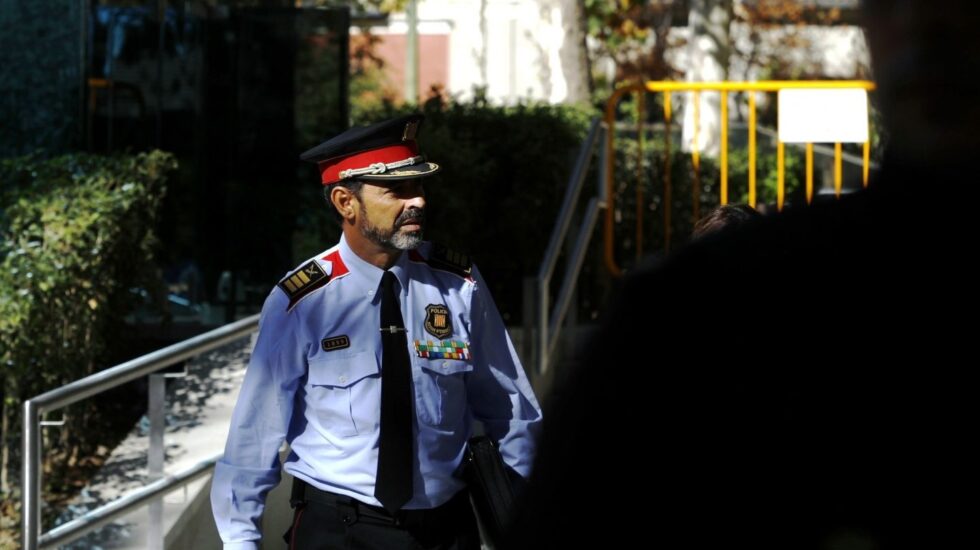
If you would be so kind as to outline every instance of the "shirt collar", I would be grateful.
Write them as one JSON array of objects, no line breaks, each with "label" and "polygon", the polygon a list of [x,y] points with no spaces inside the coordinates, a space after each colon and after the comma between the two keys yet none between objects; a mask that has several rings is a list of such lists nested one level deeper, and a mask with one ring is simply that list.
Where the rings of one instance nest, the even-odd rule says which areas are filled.
[{"label": "shirt collar", "polygon": [[[366,291],[374,291],[376,296],[380,296],[380,287],[383,270],[359,257],[350,247],[344,235],[341,235],[339,244],[341,257],[348,268],[352,273],[360,286]],[[408,278],[407,262],[408,255],[407,251],[403,251],[396,262],[390,269],[399,281],[400,293],[404,294],[407,288]]]}]

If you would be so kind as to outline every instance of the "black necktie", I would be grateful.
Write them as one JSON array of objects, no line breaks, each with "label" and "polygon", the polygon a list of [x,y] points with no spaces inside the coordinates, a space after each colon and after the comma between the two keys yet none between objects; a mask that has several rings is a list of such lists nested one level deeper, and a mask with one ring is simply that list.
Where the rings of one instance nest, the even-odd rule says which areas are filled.
[{"label": "black necktie", "polygon": [[382,362],[381,419],[378,467],[376,481],[375,496],[390,513],[395,514],[412,496],[412,420],[414,416],[411,391],[411,374],[405,330],[395,287],[398,279],[389,271],[385,271],[382,280],[382,293],[380,318],[382,346]]}]

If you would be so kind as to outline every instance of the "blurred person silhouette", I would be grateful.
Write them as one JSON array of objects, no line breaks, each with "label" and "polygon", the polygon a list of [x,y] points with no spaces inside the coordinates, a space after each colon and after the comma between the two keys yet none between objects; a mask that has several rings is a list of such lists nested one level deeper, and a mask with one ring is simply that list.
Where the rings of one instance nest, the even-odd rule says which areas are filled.
[{"label": "blurred person silhouette", "polygon": [[[974,76],[980,68],[980,42],[975,8],[964,1],[945,2],[864,0],[862,14],[878,88],[875,95],[889,139],[884,159],[868,188],[832,202],[766,216],[745,228],[698,240],[662,262],[626,276],[587,355],[548,396],[539,454],[508,548],[566,548],[588,541],[597,547],[924,548],[969,544],[975,537],[970,499],[976,494],[975,398],[968,365],[976,330],[970,319],[977,302],[972,233],[980,109]],[[738,297],[718,299],[717,284],[722,279],[727,287],[772,297],[766,307],[718,307]]]}]

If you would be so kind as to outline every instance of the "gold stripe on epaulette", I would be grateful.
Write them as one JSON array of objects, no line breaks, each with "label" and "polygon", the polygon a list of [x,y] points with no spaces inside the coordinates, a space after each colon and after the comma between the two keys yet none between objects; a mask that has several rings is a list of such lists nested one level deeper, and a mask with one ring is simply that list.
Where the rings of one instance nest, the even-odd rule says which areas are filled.
[{"label": "gold stripe on epaulette", "polygon": [[283,279],[278,285],[287,295],[290,299],[289,309],[301,298],[310,292],[320,287],[328,281],[329,277],[316,260],[312,260],[294,272]]}]

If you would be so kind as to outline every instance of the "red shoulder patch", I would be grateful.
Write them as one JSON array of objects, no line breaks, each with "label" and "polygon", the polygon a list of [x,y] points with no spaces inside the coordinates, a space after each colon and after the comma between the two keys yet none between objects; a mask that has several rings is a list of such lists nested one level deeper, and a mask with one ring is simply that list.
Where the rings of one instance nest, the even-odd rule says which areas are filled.
[{"label": "red shoulder patch", "polygon": [[321,259],[331,262],[331,280],[344,275],[345,275],[349,272],[349,268],[344,263],[341,257],[339,250],[335,250]]}]

